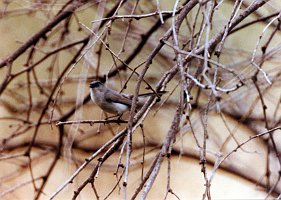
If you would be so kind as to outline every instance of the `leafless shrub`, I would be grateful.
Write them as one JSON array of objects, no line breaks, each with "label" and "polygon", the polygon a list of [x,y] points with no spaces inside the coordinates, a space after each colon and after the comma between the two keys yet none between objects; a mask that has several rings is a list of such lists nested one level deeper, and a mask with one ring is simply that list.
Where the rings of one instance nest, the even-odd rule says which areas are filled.
[{"label": "leafless shrub", "polygon": [[[280,143],[276,136],[280,128],[280,54],[280,29],[281,17],[280,2],[272,0],[236,1],[195,0],[162,2],[158,0],[154,1],[92,1],[88,0],[66,1],[14,1],[6,0],[1,3],[1,20],[37,18],[43,19],[41,26],[27,38],[19,42],[18,47],[7,56],[2,58],[0,63],[1,77],[0,93],[1,97],[1,116],[2,128],[0,162],[6,164],[6,168],[13,167],[1,174],[1,182],[8,182],[22,176],[28,174],[28,178],[22,179],[13,187],[1,189],[0,197],[11,195],[20,188],[33,185],[34,200],[46,195],[48,199],[55,199],[69,184],[76,183],[72,199],[76,199],[87,186],[91,186],[96,198],[110,198],[113,193],[122,189],[120,197],[125,199],[146,198],[155,181],[164,160],[168,161],[167,187],[166,198],[168,194],[180,198],[170,185],[171,171],[171,155],[193,155],[199,160],[205,183],[204,199],[211,199],[211,184],[218,169],[223,168],[256,183],[266,191],[268,195],[277,195],[281,192],[280,177]],[[113,84],[124,93],[131,89],[134,96],[132,109],[125,122],[117,120],[105,120],[98,110],[88,103],[90,99],[88,88],[89,82],[96,79]],[[260,168],[259,175],[265,175],[261,178],[238,167],[228,157],[248,151],[243,147],[256,140],[266,147],[265,168]],[[163,141],[151,141],[146,138],[147,127],[152,126],[147,119],[151,114],[158,118],[158,112],[167,112],[172,110],[174,117],[164,120],[170,127],[163,136]],[[59,162],[73,162],[77,168],[69,175],[67,180],[50,193],[45,193],[45,188],[53,184],[51,179]],[[99,192],[95,185],[96,181],[104,177],[98,174],[107,164],[114,168],[116,179],[114,185],[105,196],[100,197]],[[137,149],[143,151],[138,157],[142,170],[137,187],[127,189],[130,182],[130,170],[134,168],[132,157]],[[135,112],[135,107],[138,95],[146,91],[153,92],[162,90],[168,91],[157,104],[157,98],[150,97],[141,109]],[[225,138],[217,141],[216,148],[209,148],[218,136],[212,129],[216,122],[211,119],[213,115],[218,116],[227,132]],[[84,141],[97,135],[101,137],[108,130],[112,133],[111,137],[93,146],[83,145]],[[247,126],[253,135],[238,139],[237,132],[242,126]],[[194,140],[193,153],[186,151],[183,144],[188,134],[190,140]],[[91,173],[82,182],[75,179],[86,170],[91,169]],[[75,158],[76,151],[91,152],[89,156]],[[49,162],[38,170],[42,158],[48,158]],[[134,141],[137,129],[141,138],[138,142]],[[207,170],[207,164],[213,165],[213,170]],[[152,112],[151,107],[156,104],[157,110]],[[113,155],[117,155],[117,159],[110,160]],[[145,161],[148,168],[144,171]],[[17,31],[25,31],[19,27]],[[150,151],[154,153],[151,158]]]}]

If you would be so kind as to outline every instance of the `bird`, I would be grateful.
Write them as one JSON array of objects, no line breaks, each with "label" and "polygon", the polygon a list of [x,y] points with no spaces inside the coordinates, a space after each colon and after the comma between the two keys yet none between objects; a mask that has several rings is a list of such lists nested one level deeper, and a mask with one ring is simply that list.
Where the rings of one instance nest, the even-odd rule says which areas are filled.
[{"label": "bird", "polygon": [[[108,113],[114,114],[119,117],[119,120],[123,114],[131,109],[133,96],[127,95],[123,93],[120,93],[104,85],[102,82],[98,81],[94,81],[89,84],[90,90],[90,94],[92,101],[104,111]],[[142,96],[150,96],[152,95],[160,97],[164,92],[162,91],[158,93],[150,93],[139,95]],[[136,107],[139,108],[144,104],[141,102],[137,101]]]}]

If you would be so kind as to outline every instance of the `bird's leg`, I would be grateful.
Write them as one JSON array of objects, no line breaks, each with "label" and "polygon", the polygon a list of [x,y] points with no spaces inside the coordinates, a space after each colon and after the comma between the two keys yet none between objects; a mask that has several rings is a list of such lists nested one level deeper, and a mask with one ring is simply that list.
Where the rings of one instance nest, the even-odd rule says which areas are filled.
[{"label": "bird's leg", "polygon": [[[118,114],[115,115],[111,116],[105,118],[105,120],[108,120],[113,118],[121,116]],[[119,119],[119,118],[118,117],[118,119]]]},{"label": "bird's leg", "polygon": [[112,118],[119,117],[116,119],[116,123],[120,125],[119,121],[120,122],[122,123],[126,122],[128,122],[122,119],[123,113],[118,114],[120,113],[117,114],[106,118],[104,119],[107,120],[108,120]]},{"label": "bird's leg", "polygon": [[121,118],[123,114],[122,112],[121,114],[117,114],[118,118],[116,119],[119,121],[123,121]]}]

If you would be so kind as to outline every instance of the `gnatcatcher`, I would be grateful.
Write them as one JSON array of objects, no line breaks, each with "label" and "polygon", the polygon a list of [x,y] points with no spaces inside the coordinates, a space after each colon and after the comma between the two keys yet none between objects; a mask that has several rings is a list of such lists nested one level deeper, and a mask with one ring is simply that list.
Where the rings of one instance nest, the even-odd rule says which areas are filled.
[{"label": "gnatcatcher", "polygon": [[[120,118],[125,112],[130,110],[132,103],[132,96],[127,95],[122,93],[118,93],[118,92],[107,87],[102,83],[99,81],[94,81],[90,83],[90,93],[92,101],[97,105],[104,111],[109,113],[116,114]],[[156,96],[156,94],[154,93],[147,93],[140,96],[149,96],[153,95]],[[140,102],[137,102],[137,108],[141,107],[144,104]],[[161,95],[166,92],[159,92],[158,96],[162,96]]]}]

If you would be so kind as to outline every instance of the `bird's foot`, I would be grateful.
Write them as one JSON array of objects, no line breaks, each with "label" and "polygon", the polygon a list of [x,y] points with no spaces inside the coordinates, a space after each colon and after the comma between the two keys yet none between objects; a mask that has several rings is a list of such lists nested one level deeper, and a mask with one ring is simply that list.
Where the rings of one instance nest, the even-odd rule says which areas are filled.
[{"label": "bird's foot", "polygon": [[122,119],[123,114],[118,114],[116,115],[115,115],[105,118],[105,120],[110,120],[110,119],[118,117],[116,120],[113,121],[120,125],[120,123],[124,123],[128,122]]}]

